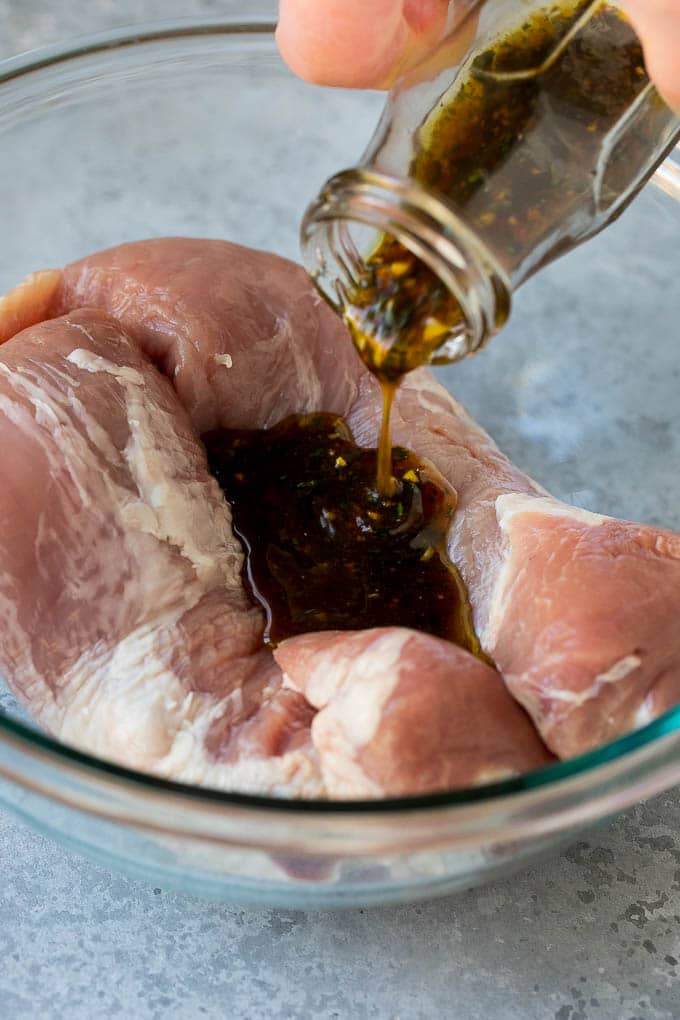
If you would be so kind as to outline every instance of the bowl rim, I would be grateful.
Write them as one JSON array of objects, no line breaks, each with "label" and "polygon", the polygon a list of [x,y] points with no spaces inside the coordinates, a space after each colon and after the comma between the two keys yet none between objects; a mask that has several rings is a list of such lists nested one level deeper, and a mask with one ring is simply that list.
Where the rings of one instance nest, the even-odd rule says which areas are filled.
[{"label": "bowl rim", "polygon": [[[180,783],[132,770],[68,746],[0,712],[0,749],[8,753],[0,758],[0,777],[66,803],[81,806],[83,797],[74,792],[62,796],[55,787],[57,776],[86,779],[101,791],[113,785],[135,795],[144,794],[214,814],[215,809],[232,808],[250,815],[265,812],[287,817],[312,816],[330,821],[354,816],[384,818],[416,812],[420,817],[465,812],[480,805],[518,804],[520,799],[533,809],[556,791],[581,790],[587,778],[591,786],[617,784],[617,811],[645,796],[666,789],[680,780],[680,704],[648,724],[586,754],[523,775],[476,787],[417,796],[371,800],[298,800],[217,790]],[[246,20],[239,15],[216,18],[186,18],[157,21],[90,34],[77,39],[40,48],[0,61],[0,105],[3,88],[19,79],[100,54],[113,55],[135,47],[239,35],[272,37],[276,26],[270,11],[258,11],[257,4]],[[680,146],[655,173],[652,183],[680,203]],[[47,764],[54,774],[54,781],[27,781],[16,762]],[[642,767],[644,779],[625,785],[625,777]],[[173,828],[198,836],[194,823],[182,829],[181,814]],[[593,819],[602,815],[596,797],[589,813]],[[560,809],[552,814],[563,825],[566,811]],[[143,828],[141,818],[133,822]],[[263,846],[272,842],[263,837]]]}]

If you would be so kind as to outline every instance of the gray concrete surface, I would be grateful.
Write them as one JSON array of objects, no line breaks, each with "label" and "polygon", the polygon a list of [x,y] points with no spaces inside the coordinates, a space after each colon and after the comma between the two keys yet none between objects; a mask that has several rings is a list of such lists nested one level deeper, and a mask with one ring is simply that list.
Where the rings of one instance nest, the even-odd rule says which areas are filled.
[{"label": "gray concrete surface", "polygon": [[[435,903],[334,914],[248,910],[203,902],[124,879],[63,850],[1,813],[0,822],[0,1019],[89,1020],[102,1017],[261,1020],[363,1020],[409,1020],[453,1017],[463,1020],[670,1020],[680,1016],[680,794],[673,792],[635,809],[571,847],[560,856],[513,879]],[[73,34],[160,16],[219,13],[227,5],[209,0],[0,0],[0,57]],[[578,450],[566,452],[563,462],[575,477],[564,483],[571,496],[603,507],[605,488],[584,494],[577,474]],[[484,382],[468,377],[468,396],[476,412],[485,404]],[[501,401],[490,413],[496,434],[501,433],[507,408]],[[602,461],[614,454],[603,446]]]}]

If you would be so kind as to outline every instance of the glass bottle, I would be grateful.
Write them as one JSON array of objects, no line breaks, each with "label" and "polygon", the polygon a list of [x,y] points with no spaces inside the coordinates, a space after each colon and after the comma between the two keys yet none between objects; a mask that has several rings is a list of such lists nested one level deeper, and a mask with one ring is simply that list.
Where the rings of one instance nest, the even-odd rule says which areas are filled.
[{"label": "glass bottle", "polygon": [[341,311],[367,364],[383,379],[393,380],[420,363],[453,361],[481,348],[508,318],[512,291],[540,268],[601,230],[621,213],[680,137],[680,119],[665,105],[646,74],[640,42],[614,0],[575,0],[547,5],[545,0],[460,0],[454,4],[452,28],[436,51],[392,88],[379,126],[359,166],[332,176],[306,211],[302,226],[302,249],[307,268],[328,300]]}]

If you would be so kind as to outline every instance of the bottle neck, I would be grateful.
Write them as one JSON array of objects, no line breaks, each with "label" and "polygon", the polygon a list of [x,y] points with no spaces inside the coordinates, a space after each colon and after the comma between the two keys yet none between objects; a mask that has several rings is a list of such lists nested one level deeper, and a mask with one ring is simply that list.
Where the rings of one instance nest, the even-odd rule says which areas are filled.
[{"label": "bottle neck", "polygon": [[318,287],[333,306],[342,311],[341,294],[346,293],[360,276],[361,265],[384,235],[390,235],[406,247],[430,269],[454,296],[462,313],[460,322],[437,350],[435,361],[455,361],[478,350],[502,327],[510,314],[511,282],[488,249],[447,204],[429,193],[416,182],[404,180],[363,168],[343,171],[331,178],[305,213],[301,228],[301,243],[305,265]]}]

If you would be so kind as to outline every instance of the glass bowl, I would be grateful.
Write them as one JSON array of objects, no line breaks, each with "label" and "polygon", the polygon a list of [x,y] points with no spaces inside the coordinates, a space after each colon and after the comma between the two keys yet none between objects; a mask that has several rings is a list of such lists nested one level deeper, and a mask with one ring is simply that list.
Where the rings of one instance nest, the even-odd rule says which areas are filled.
[{"label": "glass bowl", "polygon": [[[305,205],[328,175],[355,160],[372,131],[384,99],[379,95],[309,87],[291,76],[276,54],[272,33],[272,4],[248,4],[247,19],[165,24],[103,35],[0,63],[0,137],[2,145],[0,291],[34,269],[53,266],[126,239],[168,234],[222,237],[298,257],[298,225]],[[70,749],[37,732],[6,693],[0,696],[0,798],[7,807],[47,834],[106,863],[147,880],[215,898],[296,907],[367,904],[434,895],[486,881],[574,837],[576,831],[680,781],[680,708],[595,753],[515,780],[442,795],[376,803],[293,802],[222,793],[166,782],[119,768]],[[541,274],[518,295],[512,322],[481,357],[439,373],[516,461],[559,496],[592,509],[680,529],[680,433],[677,239],[680,228],[680,178],[669,162],[620,221],[597,239]]]}]

